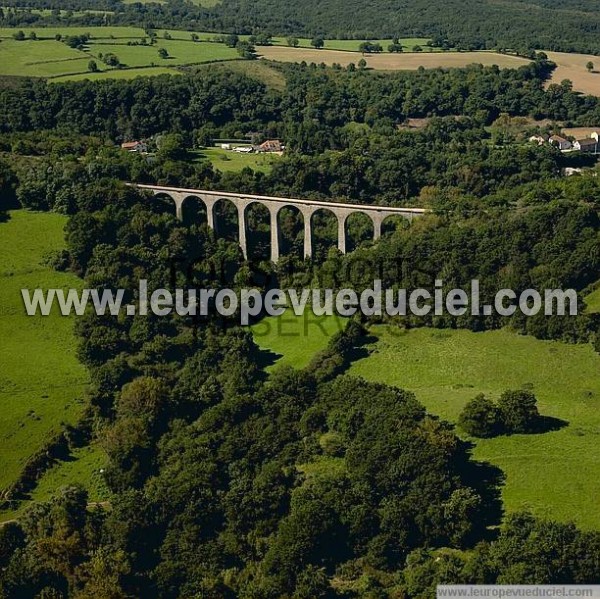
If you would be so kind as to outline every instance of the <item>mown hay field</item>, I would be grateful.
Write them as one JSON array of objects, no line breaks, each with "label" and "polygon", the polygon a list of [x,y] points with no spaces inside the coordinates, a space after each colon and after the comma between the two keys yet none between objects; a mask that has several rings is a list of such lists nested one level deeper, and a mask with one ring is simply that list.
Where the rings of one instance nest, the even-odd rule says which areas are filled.
[{"label": "mown hay field", "polygon": [[527,60],[519,57],[491,52],[453,52],[407,53],[393,54],[385,52],[380,54],[369,54],[363,55],[359,53],[336,50],[297,48],[278,46],[262,46],[256,49],[260,56],[268,60],[288,62],[324,63],[329,66],[335,63],[345,66],[351,63],[357,64],[363,57],[366,62],[368,68],[379,70],[415,70],[420,67],[429,68],[441,68],[464,67],[471,64],[496,65],[500,67],[514,68],[528,64]]}]

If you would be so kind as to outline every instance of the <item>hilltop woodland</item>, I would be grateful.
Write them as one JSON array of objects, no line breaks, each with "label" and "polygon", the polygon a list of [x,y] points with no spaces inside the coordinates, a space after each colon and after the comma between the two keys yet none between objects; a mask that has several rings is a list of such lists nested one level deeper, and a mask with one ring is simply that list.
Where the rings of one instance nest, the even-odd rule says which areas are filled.
[{"label": "hilltop woodland", "polygon": [[[125,81],[49,85],[35,80],[4,87],[0,93],[0,182],[5,209],[15,206],[68,213],[67,250],[53,257],[55,266],[79,274],[87,287],[136,289],[139,278],[148,279],[150,288],[277,286],[368,287],[376,273],[386,286],[430,286],[436,277],[455,287],[479,277],[484,296],[499,288],[588,287],[600,278],[600,182],[593,176],[560,178],[566,159],[555,149],[522,143],[509,128],[496,125],[521,116],[569,121],[582,125],[600,122],[599,100],[574,94],[568,84],[542,87],[550,66],[541,57],[530,66],[508,71],[488,68],[381,75],[298,65],[286,67],[287,89],[274,92],[255,80],[225,72]],[[104,475],[111,493],[110,506],[88,509],[85,490],[73,487],[0,529],[0,588],[5,597],[145,597],[270,598],[432,597],[436,583],[597,583],[600,578],[600,534],[516,513],[501,520],[501,472],[471,459],[468,443],[459,439],[450,425],[428,414],[411,393],[343,374],[355,348],[365,342],[364,324],[353,320],[306,369],[280,368],[265,376],[265,358],[249,333],[215,317],[114,317],[89,314],[77,320],[79,356],[91,373],[90,406],[79,433],[96,436],[110,459]],[[344,256],[331,249],[336,227],[322,215],[316,222],[317,251],[313,262],[300,261],[301,221],[292,210],[283,215],[284,245],[289,255],[276,267],[267,263],[268,221],[258,210],[248,214],[254,241],[250,261],[244,261],[234,236],[235,216],[223,205],[220,215],[226,233],[217,240],[192,202],[180,222],[172,207],[122,184],[126,180],[364,202],[428,206],[434,213],[409,226],[398,222],[374,245],[364,222],[349,224],[354,251]],[[285,138],[289,151],[268,173],[221,173],[208,162],[191,160],[189,153],[210,139],[254,132]],[[467,327],[476,330],[505,326],[540,337],[599,345],[597,317],[583,314],[575,318],[510,319],[432,316],[430,320],[392,319],[397,326]],[[158,150],[152,160],[114,148],[124,138],[158,136]],[[427,128],[412,132],[398,128],[408,117],[431,117]]]},{"label": "hilltop woodland", "polygon": [[343,0],[331,0],[325,4],[316,0],[304,0],[300,3],[260,0],[224,0],[207,6],[182,0],[171,0],[160,3],[123,3],[117,0],[65,0],[59,4],[62,11],[51,0],[31,0],[23,9],[21,0],[7,0],[0,14],[0,25],[7,27],[70,25],[97,26],[108,25],[134,25],[148,28],[171,28],[256,35],[265,39],[272,35],[333,39],[392,39],[396,37],[430,37],[435,46],[468,50],[489,49],[509,49],[521,52],[540,49],[597,54],[597,32],[600,27],[600,20],[594,0],[544,0],[536,2],[502,3],[474,0],[417,0],[401,5],[393,5],[380,0],[371,3]]}]

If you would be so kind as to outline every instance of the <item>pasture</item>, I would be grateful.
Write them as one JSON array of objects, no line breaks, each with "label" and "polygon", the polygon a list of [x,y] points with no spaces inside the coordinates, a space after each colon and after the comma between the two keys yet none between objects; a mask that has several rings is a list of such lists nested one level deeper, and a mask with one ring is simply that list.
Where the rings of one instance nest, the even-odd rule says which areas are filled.
[{"label": "pasture", "polygon": [[[508,512],[528,507],[537,514],[565,521],[572,520],[585,529],[600,528],[600,514],[596,508],[600,490],[600,356],[589,346],[544,341],[517,335],[505,330],[480,333],[458,330],[421,329],[405,331],[377,325],[370,330],[377,340],[370,348],[370,355],[354,363],[348,372],[367,379],[387,383],[411,390],[430,412],[455,423],[464,404],[480,392],[495,398],[505,389],[526,388],[536,393],[541,414],[568,422],[564,428],[538,435],[516,435],[474,441],[474,458],[502,468],[506,478],[502,496]],[[325,347],[331,334],[340,328],[334,317],[321,319],[321,326],[307,324],[311,317],[295,317],[285,314],[281,325],[272,317],[254,327],[256,342],[268,353],[269,361],[300,367],[305,366],[316,352]]]},{"label": "pasture", "polygon": [[[145,34],[142,29],[127,27],[66,28],[44,28],[36,32],[37,40],[16,41],[11,37],[17,29],[0,29],[0,56],[0,75],[42,77],[55,81],[113,78],[121,79],[170,73],[175,74],[180,73],[174,67],[185,65],[239,59],[236,50],[215,42],[193,42],[189,31],[171,35],[171,40],[160,36],[154,46],[138,44]],[[88,43],[80,50],[72,48],[54,38],[58,33],[62,36],[88,34],[92,35]],[[109,53],[116,54],[123,68],[108,67],[100,57]],[[95,60],[98,72],[90,72],[88,68],[90,60]],[[159,54],[160,49],[167,50],[168,57],[162,58]],[[24,29],[25,34],[29,35],[30,30]],[[209,35],[204,35],[205,40],[209,39]]]},{"label": "pasture", "polygon": [[[0,74],[16,76],[49,77],[87,71],[90,58],[86,53],[70,48],[66,44],[53,40],[24,41],[18,42],[11,39],[0,42]],[[99,63],[98,68],[102,69],[103,65]]]},{"label": "pasture", "polygon": [[516,56],[499,54],[492,52],[453,52],[407,53],[395,54],[387,53],[362,55],[359,53],[336,50],[295,48],[279,46],[262,46],[257,48],[260,57],[269,60],[285,62],[291,62],[324,63],[330,66],[335,63],[345,66],[351,63],[357,64],[361,58],[365,59],[368,68],[378,70],[415,70],[420,67],[429,68],[459,68],[476,63],[486,66],[497,65],[504,68],[515,68],[527,64],[527,60]]},{"label": "pasture", "polygon": [[273,164],[279,157],[277,155],[253,153],[249,154],[245,154],[214,147],[216,148],[208,148],[194,152],[195,157],[199,159],[206,159],[210,160],[214,167],[223,172],[240,172],[244,167],[249,167],[256,171],[266,173],[270,171]]},{"label": "pasture", "polygon": [[[90,44],[86,53],[100,62],[100,55],[113,52],[118,58],[123,66],[137,68],[141,67],[176,66],[206,62],[230,60],[239,58],[236,50],[228,47],[223,44],[204,42],[195,43],[191,41],[175,40],[160,40],[153,46],[135,46],[124,44],[110,44],[106,43]],[[168,57],[163,59],[158,55],[159,49],[165,49],[168,53]]]},{"label": "pasture", "polygon": [[3,467],[0,473],[0,490],[4,489],[18,477],[27,460],[61,429],[61,423],[76,423],[85,406],[83,398],[88,380],[87,370],[76,359],[76,341],[73,329],[73,320],[54,311],[48,316],[26,316],[20,289],[79,288],[82,281],[73,275],[57,272],[41,263],[48,252],[60,249],[64,244],[63,229],[67,218],[58,214],[12,211],[8,222],[0,222],[0,354],[1,358],[0,379],[0,459]]},{"label": "pasture", "polygon": [[[358,52],[360,44],[365,40],[347,40],[334,39],[330,40],[324,40],[324,45],[322,49]],[[423,52],[441,52],[440,48],[429,46],[427,38],[401,38],[399,41],[403,47],[403,52],[413,52],[416,45],[420,46]],[[370,41],[374,43],[379,43],[382,47],[384,52],[387,52],[388,46],[392,43],[392,39],[371,39]],[[309,38],[298,38],[298,47],[314,49]],[[273,37],[273,44],[280,46],[288,46],[287,38],[283,37]]]},{"label": "pasture", "polygon": [[296,368],[303,368],[307,366],[315,354],[325,348],[331,336],[344,329],[346,320],[338,316],[317,316],[307,309],[302,316],[296,316],[290,309],[279,317],[270,317],[262,320],[251,327],[255,341],[265,352],[265,361],[269,368],[275,365],[287,365]]},{"label": "pasture", "polygon": [[54,40],[56,35],[69,36],[88,34],[94,39],[113,38],[120,39],[135,38],[139,39],[145,35],[143,28],[120,26],[93,27],[81,26],[52,26],[50,27],[28,27],[0,28],[0,38],[12,39],[14,34],[19,31],[23,31],[27,37],[32,31],[36,33],[38,40],[49,39]]},{"label": "pasture", "polygon": [[101,471],[107,464],[108,458],[102,448],[98,444],[94,444],[73,450],[69,460],[59,462],[45,472],[31,493],[31,501],[47,501],[62,487],[78,483],[82,485],[87,489],[90,502],[106,501],[110,493],[105,484]]},{"label": "pasture", "polygon": [[586,296],[585,295],[584,299],[586,306],[586,311],[592,313],[600,313],[600,283],[597,288]]}]

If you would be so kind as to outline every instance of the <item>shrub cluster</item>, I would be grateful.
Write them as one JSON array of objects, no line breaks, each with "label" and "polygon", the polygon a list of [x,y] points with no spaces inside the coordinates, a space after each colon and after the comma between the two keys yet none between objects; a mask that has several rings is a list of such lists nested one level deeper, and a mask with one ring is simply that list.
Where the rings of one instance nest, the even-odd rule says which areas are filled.
[{"label": "shrub cluster", "polygon": [[538,411],[536,398],[534,394],[525,390],[506,390],[496,403],[481,393],[466,404],[459,417],[458,424],[465,432],[474,437],[487,438],[503,434],[530,433],[539,431],[542,419]]}]

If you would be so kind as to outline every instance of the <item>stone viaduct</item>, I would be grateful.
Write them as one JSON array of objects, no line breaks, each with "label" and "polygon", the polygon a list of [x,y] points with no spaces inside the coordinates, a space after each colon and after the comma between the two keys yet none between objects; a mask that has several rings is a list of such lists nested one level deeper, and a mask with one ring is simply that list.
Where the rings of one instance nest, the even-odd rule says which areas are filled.
[{"label": "stone viaduct", "polygon": [[238,211],[239,243],[245,257],[247,258],[246,209],[249,205],[257,203],[267,208],[270,214],[271,261],[277,263],[280,255],[279,246],[280,236],[278,218],[279,211],[284,207],[294,207],[302,214],[304,222],[304,257],[312,257],[312,215],[319,210],[327,210],[336,217],[338,225],[338,248],[342,253],[346,253],[346,221],[351,214],[362,213],[370,218],[373,225],[374,239],[378,239],[381,234],[382,223],[389,216],[399,215],[410,220],[427,212],[426,209],[389,207],[295,199],[224,192],[170,187],[154,185],[132,184],[136,188],[148,190],[154,194],[166,196],[175,203],[177,218],[183,219],[183,204],[189,198],[196,198],[202,201],[206,207],[208,226],[214,230],[218,230],[215,215],[215,206],[218,201],[225,199],[231,201]]}]

